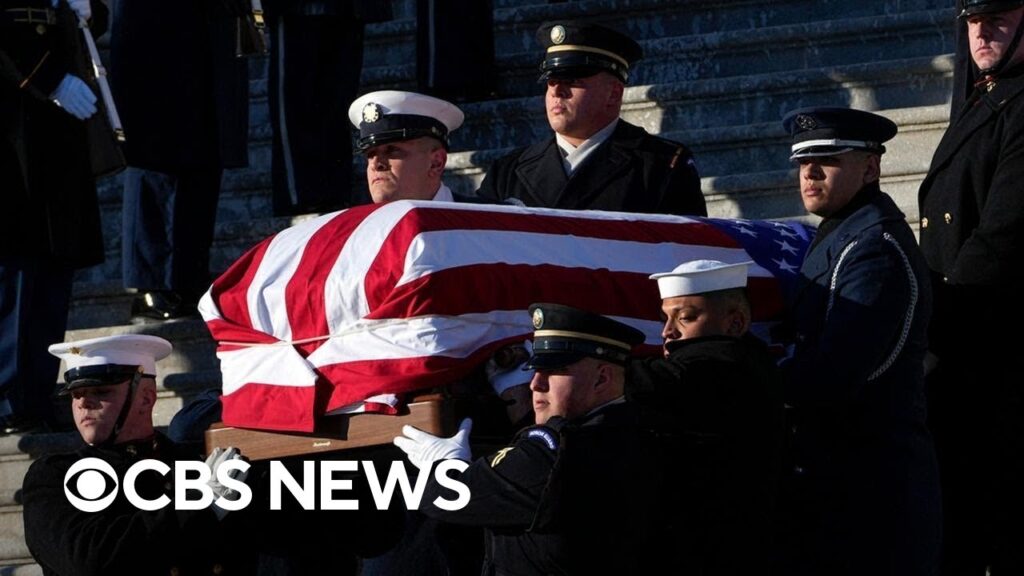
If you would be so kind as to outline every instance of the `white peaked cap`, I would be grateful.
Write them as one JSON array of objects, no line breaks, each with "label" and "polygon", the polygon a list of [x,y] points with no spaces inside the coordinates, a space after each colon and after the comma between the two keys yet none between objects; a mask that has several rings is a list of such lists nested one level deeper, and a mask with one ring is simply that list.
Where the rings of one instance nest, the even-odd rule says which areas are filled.
[{"label": "white peaked cap", "polygon": [[743,287],[747,286],[747,277],[748,267],[752,261],[730,264],[714,260],[694,260],[683,263],[670,272],[653,274],[649,278],[657,280],[661,299],[699,294],[721,290]]},{"label": "white peaked cap", "polygon": [[359,129],[362,123],[372,123],[392,115],[401,115],[422,116],[435,119],[444,125],[449,133],[458,128],[464,122],[464,113],[454,104],[441,99],[413,92],[390,90],[384,90],[364,94],[353,101],[348,110],[348,116],[353,126]]},{"label": "white peaked cap", "polygon": [[111,365],[142,366],[145,374],[156,375],[155,362],[168,356],[172,350],[172,345],[166,340],[156,336],[136,334],[125,334],[54,344],[48,348],[49,352],[64,361],[68,371],[78,368],[93,366]]}]

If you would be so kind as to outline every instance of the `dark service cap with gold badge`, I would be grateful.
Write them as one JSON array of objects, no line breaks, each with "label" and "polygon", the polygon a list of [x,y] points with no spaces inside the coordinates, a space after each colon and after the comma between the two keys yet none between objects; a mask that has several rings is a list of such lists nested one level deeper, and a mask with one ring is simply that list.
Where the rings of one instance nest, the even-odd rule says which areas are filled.
[{"label": "dark service cap with gold badge", "polygon": [[624,365],[629,358],[632,348],[645,340],[644,334],[639,330],[604,316],[560,304],[537,303],[529,307],[534,329],[533,353],[526,366],[530,370],[553,370],[565,367],[587,356]]},{"label": "dark service cap with gold badge", "polygon": [[366,94],[356,99],[350,106],[348,114],[351,122],[360,132],[356,147],[359,151],[390,142],[416,139],[422,137],[432,137],[440,141],[447,150],[449,133],[462,125],[464,113],[453,104],[441,99],[412,92],[391,90],[384,90]]},{"label": "dark service cap with gold badge", "polygon": [[958,0],[957,5],[959,9],[958,14],[958,18],[963,18],[977,14],[994,13],[1012,10],[1023,5],[1024,5],[1024,0]]},{"label": "dark service cap with gold badge", "polygon": [[583,78],[605,71],[617,76],[622,82],[627,82],[631,66],[642,57],[642,49],[636,41],[613,29],[596,24],[572,21],[561,21],[542,24],[537,33],[537,40],[546,51],[544,59],[540,66],[542,83],[549,78]]},{"label": "dark service cap with gold badge", "polygon": [[883,154],[886,150],[883,143],[891,139],[897,134],[898,128],[896,124],[883,116],[855,109],[835,107],[811,107],[793,110],[784,117],[783,122],[784,127],[793,137],[790,160],[808,157],[832,156],[855,150],[860,150]]}]

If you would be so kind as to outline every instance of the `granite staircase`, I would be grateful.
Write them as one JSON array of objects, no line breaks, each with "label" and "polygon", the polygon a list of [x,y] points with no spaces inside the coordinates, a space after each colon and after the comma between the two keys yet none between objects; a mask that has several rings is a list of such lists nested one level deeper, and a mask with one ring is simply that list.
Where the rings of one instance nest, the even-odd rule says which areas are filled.
[{"label": "granite staircase", "polygon": [[[446,181],[456,192],[472,193],[491,161],[510,149],[549,136],[536,72],[541,53],[533,37],[541,22],[558,19],[587,19],[616,26],[640,41],[646,55],[637,66],[625,95],[622,117],[654,133],[686,143],[694,151],[710,213],[718,217],[793,218],[804,217],[780,119],[789,109],[813,105],[844,105],[881,112],[901,127],[883,162],[883,188],[892,194],[913,223],[917,220],[916,191],[947,122],[953,66],[953,12],[950,0],[773,0],[584,0],[550,4],[535,0],[493,0],[499,99],[461,104],[468,120],[454,135]],[[121,288],[120,237],[121,226],[120,181],[116,176],[100,182],[107,262],[77,274],[68,339],[137,332],[160,335],[175,344],[175,354],[161,362],[156,423],[164,426],[185,401],[205,388],[220,386],[214,347],[203,324],[196,320],[137,326],[129,323],[129,296]],[[270,133],[265,60],[251,61],[250,167],[225,173],[211,264],[214,273],[220,272],[252,245],[301,218],[273,218],[270,207]],[[39,574],[24,543],[18,493],[26,466],[40,454],[75,446],[73,433],[0,438],[0,574]],[[415,9],[413,0],[394,0],[395,20],[367,27],[362,92],[390,88],[415,89]],[[354,187],[364,187],[359,159]]]}]

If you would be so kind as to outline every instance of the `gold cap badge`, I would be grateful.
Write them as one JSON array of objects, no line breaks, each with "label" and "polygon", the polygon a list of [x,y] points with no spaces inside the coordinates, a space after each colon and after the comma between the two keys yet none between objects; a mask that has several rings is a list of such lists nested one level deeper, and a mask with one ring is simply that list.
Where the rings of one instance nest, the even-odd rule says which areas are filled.
[{"label": "gold cap badge", "polygon": [[551,28],[550,34],[550,38],[553,44],[560,44],[565,41],[566,35],[565,29],[562,25],[557,25]]},{"label": "gold cap badge", "polygon": [[538,308],[534,310],[532,317],[532,323],[535,330],[539,330],[543,326],[544,318],[543,311]]},{"label": "gold cap badge", "polygon": [[382,110],[379,104],[370,102],[365,105],[362,111],[362,118],[365,123],[372,123],[378,121],[382,115]]}]

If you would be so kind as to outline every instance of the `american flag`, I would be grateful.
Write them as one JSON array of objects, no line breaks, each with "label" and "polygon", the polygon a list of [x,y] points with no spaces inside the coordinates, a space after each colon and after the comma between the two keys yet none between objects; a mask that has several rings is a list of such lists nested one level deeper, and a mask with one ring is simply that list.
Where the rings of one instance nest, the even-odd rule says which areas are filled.
[{"label": "american flag", "polygon": [[215,281],[199,307],[217,345],[223,378],[223,419],[226,425],[272,430],[311,432],[322,414],[361,411],[393,412],[402,393],[453,382],[471,372],[502,346],[529,338],[533,329],[527,307],[534,302],[561,303],[604,314],[639,328],[648,336],[639,353],[657,353],[661,345],[660,296],[649,274],[670,270],[684,261],[701,258],[733,262],[753,260],[749,282],[754,320],[762,330],[782,315],[784,293],[795,278],[814,231],[797,223],[713,219],[450,203],[403,201],[328,214],[290,227],[252,248]]}]

